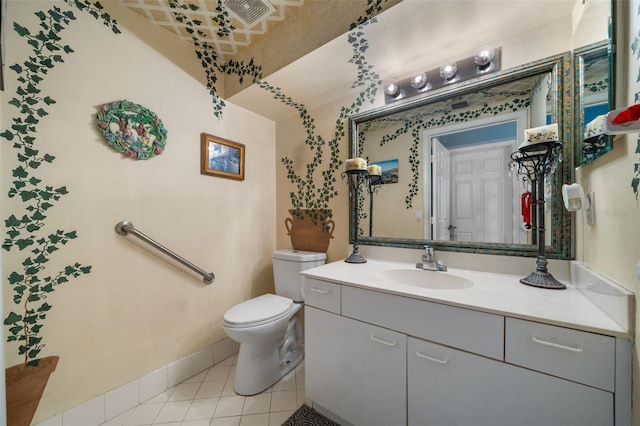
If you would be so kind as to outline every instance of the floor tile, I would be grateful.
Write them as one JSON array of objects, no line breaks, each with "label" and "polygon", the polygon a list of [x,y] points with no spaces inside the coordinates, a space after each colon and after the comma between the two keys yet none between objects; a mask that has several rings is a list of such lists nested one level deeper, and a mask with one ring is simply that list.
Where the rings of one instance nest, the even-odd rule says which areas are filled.
[{"label": "floor tile", "polygon": [[268,426],[280,426],[296,411],[294,410],[288,410],[290,411],[285,411],[271,412],[270,414]]},{"label": "floor tile", "polygon": [[175,422],[179,422],[183,420],[190,406],[192,401],[179,401],[171,402],[171,401],[166,403],[154,421],[154,424],[162,423]]},{"label": "floor tile", "polygon": [[209,370],[210,369],[207,369],[196,375],[184,381],[183,383],[199,383],[203,381]]},{"label": "floor tile", "polygon": [[183,383],[176,386],[175,389],[169,397],[168,401],[176,401],[193,400],[195,397],[200,387],[201,383]]},{"label": "floor tile", "polygon": [[300,390],[305,388],[305,373],[303,372],[299,373],[297,373],[295,374],[296,380],[296,389]]},{"label": "floor tile", "polygon": [[244,403],[245,397],[239,396],[224,396],[219,399],[218,405],[214,414],[214,417],[224,417],[237,416],[241,415]]},{"label": "floor tile", "polygon": [[240,426],[267,426],[269,421],[269,416],[268,412],[263,414],[244,415],[241,417]]},{"label": "floor tile", "polygon": [[210,424],[210,426],[239,426],[240,424],[241,417],[239,416],[233,416],[235,417],[230,417],[214,418]]},{"label": "floor tile", "polygon": [[159,413],[163,407],[165,403],[150,403],[148,404],[143,404],[136,407],[131,414],[127,419],[124,424],[124,426],[137,426],[148,425],[152,423]]},{"label": "floor tile", "polygon": [[270,409],[271,401],[271,392],[269,392],[247,397],[246,397],[242,413],[243,416],[250,414],[269,413]]},{"label": "floor tile", "polygon": [[[199,420],[186,420],[180,423],[180,426],[209,426],[210,424],[210,419],[201,419]],[[164,426],[166,425],[161,425]]]},{"label": "floor tile", "polygon": [[206,419],[211,420],[213,417],[218,404],[219,398],[210,398],[208,399],[202,399],[194,400],[184,418],[185,421],[190,420],[195,420]]},{"label": "floor tile", "polygon": [[297,408],[303,404],[311,405],[304,392],[304,362],[300,363],[296,368],[271,387],[259,394],[247,397],[236,394],[234,389],[237,354],[180,383],[106,422],[101,426],[259,426],[279,426],[294,413]]},{"label": "floor tile", "polygon": [[225,381],[209,381],[207,382],[203,382],[200,387],[194,399],[212,398],[221,396],[223,389],[225,385]]},{"label": "floor tile", "polygon": [[308,405],[311,408],[312,404],[311,400],[306,397],[305,390],[303,389],[298,389],[296,392],[296,398],[297,404],[296,409],[298,408],[304,404]]},{"label": "floor tile", "polygon": [[230,375],[228,379],[226,381],[223,388],[221,395],[226,396],[231,396],[236,395],[235,390],[234,392],[235,379],[235,375]]},{"label": "floor tile", "polygon": [[171,388],[154,397],[147,401],[143,402],[143,404],[147,404],[162,403],[167,402],[170,396],[174,390],[176,388]]},{"label": "floor tile", "polygon": [[[110,419],[103,424],[105,426],[122,426],[133,412],[136,409],[134,408],[130,409],[125,412],[111,419]],[[38,425],[40,426],[44,426],[42,423]]]},{"label": "floor tile", "polygon": [[216,365],[209,370],[204,380],[205,381],[226,380],[232,367],[231,365]]},{"label": "floor tile", "polygon": [[290,391],[286,391],[272,392],[271,407],[271,411],[277,411],[294,410],[298,407],[297,402],[297,391],[294,390]]},{"label": "floor tile", "polygon": [[273,392],[277,391],[296,390],[296,377],[295,372],[292,371],[286,375],[272,387]]}]

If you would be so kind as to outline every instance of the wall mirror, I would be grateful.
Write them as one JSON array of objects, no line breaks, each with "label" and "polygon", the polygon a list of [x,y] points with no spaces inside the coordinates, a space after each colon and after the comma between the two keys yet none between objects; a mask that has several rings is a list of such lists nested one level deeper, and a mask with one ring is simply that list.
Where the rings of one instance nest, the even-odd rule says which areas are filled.
[{"label": "wall mirror", "polygon": [[613,136],[603,135],[593,135],[587,134],[587,126],[589,122],[598,123],[598,117],[614,109],[614,87],[612,75],[613,55],[611,45],[607,40],[574,50],[575,113],[576,165],[580,167],[590,163],[610,151],[613,146]]},{"label": "wall mirror", "polygon": [[573,43],[574,87],[574,109],[575,165],[580,167],[592,162],[612,149],[613,137],[598,134],[602,122],[594,119],[615,109],[615,50],[616,38],[614,20],[619,2],[608,0],[591,0],[583,3],[574,10],[572,39]]},{"label": "wall mirror", "polygon": [[537,256],[537,249],[525,227],[521,206],[521,194],[527,190],[526,185],[509,168],[510,155],[522,142],[524,129],[557,122],[561,139],[567,141],[562,149],[564,159],[553,176],[545,182],[547,238],[547,257],[552,258],[570,258],[570,215],[562,207],[560,185],[571,180],[573,147],[570,142],[571,124],[571,55],[566,53],[439,90],[362,113],[350,118],[350,156],[366,158],[369,162],[381,165],[384,174],[359,196],[359,217],[355,218],[354,197],[351,193],[350,235],[353,242],[356,219],[360,233],[357,241],[361,244],[419,248],[428,243],[439,250],[527,256]]}]

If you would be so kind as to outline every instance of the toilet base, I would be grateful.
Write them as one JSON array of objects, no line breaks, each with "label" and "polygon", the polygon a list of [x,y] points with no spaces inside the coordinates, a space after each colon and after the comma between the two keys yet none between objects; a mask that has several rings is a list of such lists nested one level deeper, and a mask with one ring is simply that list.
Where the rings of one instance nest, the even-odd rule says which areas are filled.
[{"label": "toilet base", "polygon": [[263,352],[250,347],[245,343],[240,346],[236,368],[234,384],[234,391],[238,394],[244,396],[250,396],[258,394],[264,391],[276,383],[295,368],[304,359],[304,352],[303,348],[283,365],[280,362],[279,352],[277,349],[268,353]]},{"label": "toilet base", "polygon": [[304,350],[302,326],[296,315],[289,322],[284,337],[271,342],[241,343],[238,356],[234,384],[234,390],[238,395],[249,396],[258,394],[272,386],[296,367],[304,359]]}]

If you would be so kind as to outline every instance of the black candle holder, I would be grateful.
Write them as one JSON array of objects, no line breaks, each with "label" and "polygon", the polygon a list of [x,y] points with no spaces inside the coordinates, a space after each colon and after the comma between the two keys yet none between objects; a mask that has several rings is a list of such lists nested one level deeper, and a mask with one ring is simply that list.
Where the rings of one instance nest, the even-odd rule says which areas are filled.
[{"label": "black candle holder", "polygon": [[531,182],[534,202],[537,209],[537,215],[532,215],[534,243],[535,244],[535,233],[537,229],[538,256],[536,264],[536,270],[527,277],[520,279],[520,283],[531,286],[549,289],[565,289],[566,285],[562,284],[549,273],[547,267],[548,263],[545,254],[544,181],[545,177],[551,177],[555,171],[558,163],[562,161],[562,141],[548,141],[534,144],[519,148],[516,152],[512,153],[509,168],[517,172],[525,182]]},{"label": "black candle holder", "polygon": [[358,242],[359,234],[359,195],[361,186],[365,187],[369,186],[369,174],[367,170],[357,169],[352,170],[348,170],[342,173],[343,178],[346,176],[350,189],[350,196],[354,197],[354,212],[355,216],[354,221],[355,233],[353,241],[353,251],[347,259],[345,259],[345,262],[350,263],[366,263],[367,261],[359,252],[359,246]]}]

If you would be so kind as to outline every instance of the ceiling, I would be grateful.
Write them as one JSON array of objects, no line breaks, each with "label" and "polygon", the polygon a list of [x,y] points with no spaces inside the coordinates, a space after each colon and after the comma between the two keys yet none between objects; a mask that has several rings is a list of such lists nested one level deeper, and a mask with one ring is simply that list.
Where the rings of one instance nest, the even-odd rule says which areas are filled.
[{"label": "ceiling", "polygon": [[[215,48],[220,60],[245,61],[253,60],[262,67],[262,78],[309,109],[323,105],[348,95],[356,77],[356,67],[348,61],[354,54],[346,36],[351,24],[371,15],[377,15],[376,22],[363,29],[369,48],[365,53],[366,59],[382,79],[390,77],[405,78],[413,71],[436,68],[445,60],[464,57],[483,44],[501,45],[508,42],[509,35],[530,31],[532,37],[537,37],[546,23],[565,18],[571,27],[571,19],[577,0],[263,0],[220,0],[221,4],[234,2],[247,9],[250,2],[267,3],[272,9],[252,25],[241,21],[231,12],[223,13],[216,9],[219,0],[117,0],[137,14],[192,44],[192,36],[178,17],[182,14],[199,25],[195,37]],[[240,83],[232,76],[222,76],[224,83],[224,99],[276,121],[297,114],[293,108],[273,99],[273,95],[248,81]],[[234,30],[225,33],[231,25]],[[379,9],[371,6],[380,3]]]},{"label": "ceiling", "polygon": [[[229,14],[227,21],[231,26],[224,25],[225,21],[220,19],[219,2],[215,0],[196,0],[179,2],[179,4],[194,6],[186,9],[171,7],[169,0],[119,0],[127,7],[157,25],[171,32],[185,41],[192,42],[192,35],[187,32],[187,26],[176,19],[176,12],[183,13],[191,20],[202,22],[197,28],[200,32],[198,36],[201,41],[208,43],[214,47],[222,59],[228,59],[237,54],[239,50],[250,45],[257,38],[264,36],[274,23],[282,21],[288,16],[294,15],[297,10],[304,5],[304,0],[273,0],[269,1],[251,0],[231,2],[231,4],[239,4],[242,9],[243,3],[248,11],[252,6],[266,5],[266,8],[256,8],[259,14],[253,15],[256,19],[240,20],[241,17]],[[232,27],[231,31],[226,30]],[[272,9],[267,8],[271,5]]]}]

